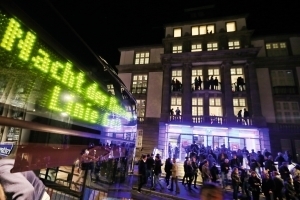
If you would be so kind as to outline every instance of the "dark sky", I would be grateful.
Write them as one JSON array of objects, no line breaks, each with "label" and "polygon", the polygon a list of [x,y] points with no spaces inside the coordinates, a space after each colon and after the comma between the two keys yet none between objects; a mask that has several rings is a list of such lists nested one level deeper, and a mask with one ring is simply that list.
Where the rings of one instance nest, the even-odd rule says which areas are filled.
[{"label": "dark sky", "polygon": [[[164,25],[169,23],[214,17],[235,15],[236,14],[249,13],[248,24],[248,29],[255,29],[257,35],[261,34],[294,33],[300,33],[300,10],[297,1],[261,1],[254,0],[250,1],[236,0],[227,1],[209,0],[154,0],[150,1],[146,0],[73,0],[45,0],[27,1],[15,0],[19,6],[23,7],[34,18],[45,25],[45,29],[57,37],[59,41],[64,43],[67,48],[75,49],[74,40],[75,36],[69,37],[70,33],[67,34],[63,26],[68,26],[64,23],[56,23],[54,17],[47,17],[47,10],[51,10],[55,9],[96,54],[102,56],[113,66],[119,64],[119,56],[118,47],[139,46],[153,44],[160,44],[164,35]],[[192,14],[185,9],[201,7],[209,6],[214,8],[198,11]],[[76,52],[82,52],[82,55],[88,54],[88,49],[82,48]],[[82,56],[82,59],[89,59],[88,56]],[[293,2],[288,4],[282,2]]]}]

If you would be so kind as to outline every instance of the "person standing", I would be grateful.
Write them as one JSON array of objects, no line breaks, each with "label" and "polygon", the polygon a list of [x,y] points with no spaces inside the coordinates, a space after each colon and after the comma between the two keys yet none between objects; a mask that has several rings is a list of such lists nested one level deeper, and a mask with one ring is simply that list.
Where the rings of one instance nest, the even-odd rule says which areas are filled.
[{"label": "person standing", "polygon": [[193,156],[192,160],[192,164],[191,162],[193,170],[193,174],[192,178],[194,181],[194,188],[197,189],[196,182],[197,184],[198,170],[199,167],[195,156],[194,158]]},{"label": "person standing", "polygon": [[252,196],[253,200],[259,200],[260,190],[261,182],[259,178],[258,179],[257,175],[255,171],[251,171],[251,176],[249,178],[248,184],[249,182],[250,189],[252,192]]},{"label": "person standing", "polygon": [[211,182],[212,177],[210,172],[209,165],[208,161],[206,159],[203,163],[201,173],[202,171],[202,175],[203,183]]},{"label": "person standing", "polygon": [[272,176],[274,177],[272,177],[274,184],[273,200],[274,199],[283,200],[282,193],[282,191],[284,187],[284,182],[281,178],[279,173],[277,171],[273,171],[275,172],[272,172]]},{"label": "person standing", "polygon": [[224,162],[221,163],[221,172],[222,186],[224,190],[228,184],[228,175],[230,164],[229,165],[229,160],[227,159],[225,159]]},{"label": "person standing", "polygon": [[249,125],[248,121],[250,116],[249,111],[246,110],[246,108],[244,108],[244,117],[245,125]]},{"label": "person standing", "polygon": [[238,169],[236,166],[235,168],[233,168],[231,175],[232,184],[233,190],[233,199],[236,200],[238,199],[238,189],[241,183],[241,181]]},{"label": "person standing", "polygon": [[164,169],[166,174],[165,179],[167,187],[169,186],[171,173],[172,165],[171,158],[168,158],[165,163]]},{"label": "person standing", "polygon": [[179,186],[178,183],[178,164],[176,162],[176,158],[173,158],[172,172],[171,185],[171,186],[170,190],[173,191],[173,186],[175,181],[176,190],[176,193],[179,194],[180,192]]},{"label": "person standing", "polygon": [[154,167],[154,187],[153,185],[152,190],[155,190],[156,188],[157,183],[160,187],[162,191],[164,188],[160,182],[160,180],[159,180],[162,170],[161,172],[162,163],[159,155],[157,155],[155,156]]},{"label": "person standing", "polygon": [[138,191],[140,194],[142,186],[147,182],[147,167],[146,162],[147,158],[146,155],[142,155],[140,162],[139,160],[138,168],[139,180]]},{"label": "person standing", "polygon": [[190,158],[189,157],[185,157],[184,166],[183,164],[184,170],[184,175],[182,181],[183,186],[185,184],[185,180],[188,184],[188,179],[187,181],[188,178],[186,174],[186,170],[187,162],[188,162]]},{"label": "person standing", "polygon": [[191,190],[192,190],[191,185],[193,181],[194,171],[193,167],[192,166],[192,161],[189,160],[187,163],[186,170],[186,175],[188,178],[188,189]]},{"label": "person standing", "polygon": [[297,200],[299,199],[295,196],[297,195],[293,185],[292,180],[291,178],[288,178],[284,183],[285,192],[286,200]]},{"label": "person standing", "polygon": [[146,161],[147,171],[147,182],[149,178],[150,180],[150,185],[152,189],[153,187],[153,180],[154,182],[153,176],[154,160],[153,156],[155,155],[153,154],[148,154],[147,157]]},{"label": "person standing", "polygon": [[267,200],[271,200],[271,196],[273,196],[274,188],[274,183],[273,179],[271,179],[269,174],[267,173],[266,173],[263,178],[262,181],[262,192],[263,192],[266,199]]}]

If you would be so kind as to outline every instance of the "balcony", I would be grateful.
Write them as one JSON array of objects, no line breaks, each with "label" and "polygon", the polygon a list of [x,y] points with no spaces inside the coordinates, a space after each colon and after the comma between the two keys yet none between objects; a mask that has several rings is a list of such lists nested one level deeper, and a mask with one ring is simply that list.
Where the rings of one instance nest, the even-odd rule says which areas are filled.
[{"label": "balcony", "polygon": [[201,85],[196,87],[194,83],[192,84],[191,85],[191,91],[196,92],[212,91],[216,91],[220,92],[221,90],[221,84],[220,82],[218,86],[208,87],[203,87],[201,86],[202,84]]},{"label": "balcony", "polygon": [[296,86],[277,86],[273,87],[273,94],[276,95],[293,95],[298,94],[298,91]]},{"label": "balcony", "polygon": [[[242,118],[234,117],[234,118],[229,120],[227,117],[213,116],[192,116],[192,123],[195,124],[203,125],[224,126],[253,126],[253,122],[252,118]],[[170,115],[169,120],[169,122],[181,123],[184,121],[185,121],[181,115]]]},{"label": "balcony", "polygon": [[147,92],[147,87],[132,87],[131,92],[133,94],[146,94]]},{"label": "balcony", "polygon": [[246,91],[246,84],[244,83],[241,85],[237,85],[237,83],[232,83],[232,92],[242,92]]}]

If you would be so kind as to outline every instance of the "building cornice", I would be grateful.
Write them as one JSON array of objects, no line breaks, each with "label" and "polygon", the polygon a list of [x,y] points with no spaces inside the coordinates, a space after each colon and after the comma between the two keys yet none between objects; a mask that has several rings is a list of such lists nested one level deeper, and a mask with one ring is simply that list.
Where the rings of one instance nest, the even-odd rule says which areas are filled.
[{"label": "building cornice", "polygon": [[162,64],[169,64],[173,65],[179,63],[184,63],[215,62],[222,61],[243,60],[251,60],[256,57],[260,49],[260,47],[254,47],[252,48],[248,48],[229,50],[208,51],[196,52],[190,52],[175,54],[176,53],[168,54],[162,54],[161,57]]},{"label": "building cornice", "polygon": [[145,72],[149,72],[149,71],[153,72],[158,71],[162,71],[163,67],[161,63],[153,63],[151,64],[135,65],[136,64],[122,65],[118,65],[116,66],[118,70],[119,73],[130,73],[135,72],[133,73]]}]

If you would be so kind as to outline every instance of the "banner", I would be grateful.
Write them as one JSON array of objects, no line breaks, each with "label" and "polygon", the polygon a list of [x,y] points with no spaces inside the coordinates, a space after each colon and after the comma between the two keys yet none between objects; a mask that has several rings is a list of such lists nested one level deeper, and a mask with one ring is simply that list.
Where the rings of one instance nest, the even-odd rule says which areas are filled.
[{"label": "banner", "polygon": [[1,156],[5,157],[10,155],[13,149],[14,145],[14,143],[0,143],[0,156]]}]

